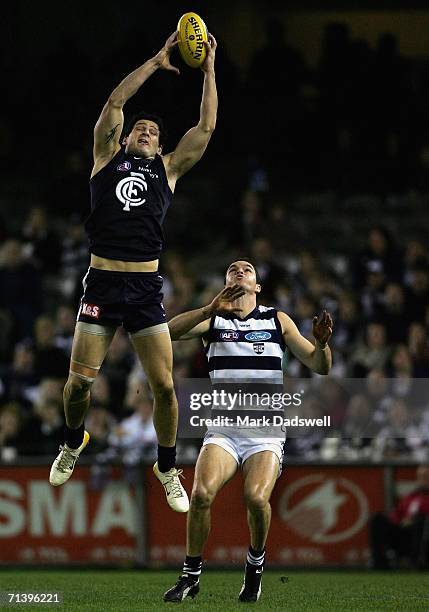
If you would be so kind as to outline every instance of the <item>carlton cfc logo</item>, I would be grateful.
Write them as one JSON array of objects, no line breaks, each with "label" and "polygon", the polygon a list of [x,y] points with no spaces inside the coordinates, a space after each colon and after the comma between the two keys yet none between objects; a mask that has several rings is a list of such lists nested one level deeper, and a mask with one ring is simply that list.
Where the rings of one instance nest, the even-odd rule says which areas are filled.
[{"label": "carlton cfc logo", "polygon": [[286,490],[280,499],[278,509],[280,518],[286,523],[289,528],[303,538],[318,544],[329,544],[346,540],[352,537],[367,525],[369,513],[367,498],[358,485],[350,480],[342,477],[333,477],[323,473],[319,473],[301,478],[292,483]]},{"label": "carlton cfc logo", "polygon": [[147,185],[144,174],[131,172],[130,175],[119,181],[116,187],[116,196],[121,203],[124,204],[123,210],[129,212],[131,206],[139,206],[145,203],[146,200],[143,196],[144,192],[147,191]]}]

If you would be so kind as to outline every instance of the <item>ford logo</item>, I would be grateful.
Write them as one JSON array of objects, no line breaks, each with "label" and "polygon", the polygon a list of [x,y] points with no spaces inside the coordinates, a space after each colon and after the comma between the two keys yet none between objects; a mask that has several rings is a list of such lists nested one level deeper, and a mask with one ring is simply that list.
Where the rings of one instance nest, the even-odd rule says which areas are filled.
[{"label": "ford logo", "polygon": [[255,331],[257,332],[252,332],[248,333],[245,335],[245,339],[254,342],[267,340],[271,338],[271,333],[263,331],[264,332],[259,332]]}]

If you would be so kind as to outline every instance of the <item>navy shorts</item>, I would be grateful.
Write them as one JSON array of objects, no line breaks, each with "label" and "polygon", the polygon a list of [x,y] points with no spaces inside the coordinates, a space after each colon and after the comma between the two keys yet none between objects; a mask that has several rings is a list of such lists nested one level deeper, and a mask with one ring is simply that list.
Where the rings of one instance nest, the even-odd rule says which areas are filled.
[{"label": "navy shorts", "polygon": [[101,270],[91,267],[83,280],[84,293],[81,299],[77,320],[82,322],[117,327],[123,325],[128,332],[133,333],[154,325],[166,323],[166,315],[162,303],[163,296],[162,291],[163,280],[158,272],[122,272]]}]

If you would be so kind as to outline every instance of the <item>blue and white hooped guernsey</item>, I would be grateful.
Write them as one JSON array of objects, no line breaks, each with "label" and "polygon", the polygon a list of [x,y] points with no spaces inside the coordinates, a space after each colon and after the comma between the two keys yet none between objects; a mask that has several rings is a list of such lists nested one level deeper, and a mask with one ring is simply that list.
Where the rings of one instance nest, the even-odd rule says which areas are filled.
[{"label": "blue and white hooped guernsey", "polygon": [[[283,371],[282,366],[286,348],[276,309],[258,305],[248,316],[242,319],[233,313],[212,317],[209,332],[206,338],[206,353],[212,385],[234,391],[241,389],[248,393],[252,388],[260,394],[283,392]],[[256,427],[244,427],[237,425],[226,427],[211,425],[207,432],[212,435],[216,432],[230,436],[238,436],[255,439],[257,444],[272,442],[273,438],[284,441],[286,431],[282,426]],[[246,405],[251,410],[255,409],[253,405]],[[270,410],[267,405],[262,412]]]},{"label": "blue and white hooped guernsey", "polygon": [[248,316],[242,319],[234,314],[217,315],[211,319],[210,329],[207,338],[206,353],[208,361],[209,372],[212,383],[221,382],[233,382],[283,385],[282,361],[286,349],[276,309],[258,305]]}]

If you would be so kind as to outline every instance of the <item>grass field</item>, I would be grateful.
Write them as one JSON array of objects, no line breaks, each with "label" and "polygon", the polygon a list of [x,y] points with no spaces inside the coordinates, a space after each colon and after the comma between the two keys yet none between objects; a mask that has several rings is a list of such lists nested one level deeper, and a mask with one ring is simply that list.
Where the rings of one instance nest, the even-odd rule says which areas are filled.
[{"label": "grass field", "polygon": [[[347,612],[356,611],[400,610],[411,612],[418,610],[429,610],[429,574],[425,573],[313,572],[286,571],[265,571],[262,595],[255,607],[260,610],[301,611],[325,610]],[[63,604],[51,605],[15,605],[6,607],[0,606],[0,610],[54,609],[80,611],[91,610],[99,612],[110,611],[118,612],[138,610],[143,612],[174,608],[174,604],[163,604],[162,595],[177,580],[178,572],[164,571],[81,571],[17,570],[13,571],[0,571],[0,591],[5,592],[63,592]],[[236,603],[243,573],[235,571],[206,571],[201,580],[201,591],[195,600],[187,600],[180,605],[183,609],[196,610],[243,610],[244,604]]]}]

